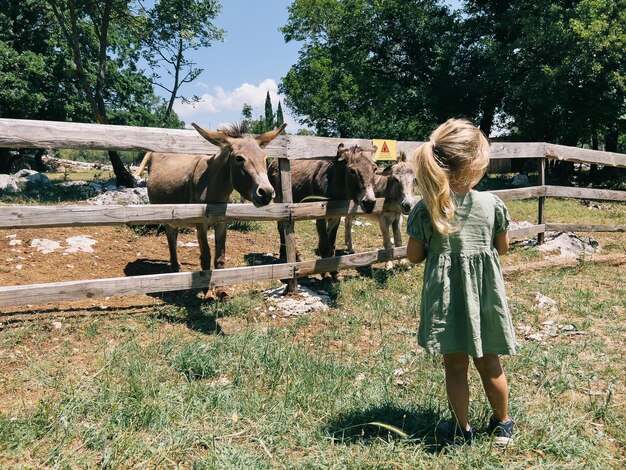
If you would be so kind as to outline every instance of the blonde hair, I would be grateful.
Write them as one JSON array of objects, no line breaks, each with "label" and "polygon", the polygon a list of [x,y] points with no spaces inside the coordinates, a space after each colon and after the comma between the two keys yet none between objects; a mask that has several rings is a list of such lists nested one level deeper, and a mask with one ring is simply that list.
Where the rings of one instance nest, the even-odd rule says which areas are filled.
[{"label": "blonde hair", "polygon": [[420,146],[416,151],[413,158],[414,167],[419,188],[432,220],[434,228],[443,235],[453,232],[455,228],[452,223],[456,210],[456,206],[451,185],[465,186],[472,188],[480,181],[486,170],[489,160],[489,142],[482,132],[478,128],[468,121],[463,119],[449,119],[432,133],[429,141]]}]

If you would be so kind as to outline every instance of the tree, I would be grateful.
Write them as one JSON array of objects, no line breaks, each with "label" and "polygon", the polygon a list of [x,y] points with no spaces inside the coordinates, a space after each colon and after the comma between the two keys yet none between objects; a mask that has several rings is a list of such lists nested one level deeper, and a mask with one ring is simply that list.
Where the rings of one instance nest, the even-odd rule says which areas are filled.
[{"label": "tree", "polygon": [[280,127],[284,122],[284,116],[281,103],[279,100],[277,111],[276,114],[276,127]]},{"label": "tree", "polygon": [[[85,95],[97,122],[103,124],[108,123],[106,94],[112,92],[109,86],[110,82],[111,66],[117,65],[120,69],[126,66],[132,70],[136,61],[136,53],[124,32],[131,26],[134,20],[127,1],[117,0],[88,1],[66,0],[47,0],[55,17],[60,31],[71,53],[75,68],[76,79]],[[118,184],[130,187],[134,187],[134,179],[123,163],[117,151],[109,151],[109,156]],[[108,54],[116,53],[118,57],[117,64],[109,60]]]},{"label": "tree", "polygon": [[448,8],[433,0],[327,0],[323,2],[295,0],[289,8],[289,21],[282,29],[286,41],[296,40],[303,43],[298,61],[289,71],[279,87],[286,96],[286,102],[303,123],[315,128],[319,135],[355,137],[383,136],[387,138],[406,139],[423,139],[445,116],[476,114],[475,107],[464,96],[451,71],[458,58],[461,35],[456,22],[456,17]]},{"label": "tree", "polygon": [[274,128],[273,124],[274,118],[272,105],[271,98],[269,92],[270,91],[267,91],[265,103],[265,128],[268,130]]},{"label": "tree", "polygon": [[[198,97],[187,98],[179,93],[182,87],[196,79],[204,70],[188,57],[188,53],[206,47],[210,47],[213,42],[223,40],[224,31],[214,26],[211,21],[215,19],[221,10],[221,4],[215,0],[157,0],[152,9],[148,10],[142,7],[145,25],[141,39],[143,46],[143,56],[152,68],[152,83],[169,93],[164,118],[164,125],[169,120],[176,98],[188,102],[199,101]],[[163,72],[170,77],[170,84],[164,82]]]}]

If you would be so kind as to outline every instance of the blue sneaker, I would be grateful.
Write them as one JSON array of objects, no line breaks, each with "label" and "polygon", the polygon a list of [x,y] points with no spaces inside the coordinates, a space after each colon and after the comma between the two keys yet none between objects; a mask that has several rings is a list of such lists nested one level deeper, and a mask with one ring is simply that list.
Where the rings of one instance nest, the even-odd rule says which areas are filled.
[{"label": "blue sneaker", "polygon": [[474,438],[474,434],[472,428],[468,430],[464,430],[460,428],[456,420],[451,420],[440,423],[437,427],[436,435],[447,445],[452,445],[455,447],[471,446]]},{"label": "blue sneaker", "polygon": [[489,422],[487,430],[487,434],[493,438],[494,444],[502,446],[507,446],[513,443],[513,439],[512,435],[515,424],[513,420],[509,420],[508,422],[504,423],[498,421],[491,415]]}]

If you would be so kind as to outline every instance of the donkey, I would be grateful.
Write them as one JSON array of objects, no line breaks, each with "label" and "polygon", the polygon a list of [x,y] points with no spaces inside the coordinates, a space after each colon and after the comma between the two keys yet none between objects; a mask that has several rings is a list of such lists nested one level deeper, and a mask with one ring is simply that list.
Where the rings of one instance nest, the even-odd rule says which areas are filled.
[{"label": "donkey", "polygon": [[[374,193],[374,180],[377,167],[372,156],[376,149],[366,150],[358,146],[354,146],[348,149],[339,144],[336,155],[333,159],[295,160],[291,162],[291,174],[293,198],[294,202],[300,202],[308,196],[318,196],[332,200],[352,200],[358,203],[365,213],[371,213],[375,207],[376,199]],[[341,217],[333,217],[326,219],[317,219],[316,224],[318,236],[318,253],[323,258],[334,257],[336,236]],[[270,180],[275,188],[279,188],[279,174],[278,163],[275,159],[270,165],[268,172]],[[286,259],[286,251],[283,227],[283,222],[277,222],[281,240],[280,253],[281,259]],[[275,198],[275,202],[282,202],[282,194],[279,190]],[[337,273],[333,273],[333,278],[338,279]],[[323,277],[328,278],[330,274],[326,273]],[[302,260],[297,252],[297,260]]]},{"label": "donkey", "polygon": [[[257,207],[265,206],[271,202],[275,195],[274,189],[270,183],[267,173],[267,156],[263,149],[282,132],[286,124],[255,137],[244,135],[242,125],[232,125],[220,131],[208,131],[193,123],[194,128],[209,142],[219,147],[217,155],[197,155],[148,152],[137,173],[138,177],[147,165],[150,173],[147,187],[150,204],[228,203],[233,190],[237,190],[243,198],[250,201]],[[214,265],[215,269],[223,268],[225,263],[225,249],[227,226],[225,222],[212,224],[215,231],[215,254]],[[195,224],[200,251],[200,262],[203,270],[209,270],[211,266],[211,253],[207,239],[208,223]],[[181,269],[177,256],[177,245],[178,227],[167,224],[166,229],[172,271],[177,272]]]},{"label": "donkey", "polygon": [[[376,216],[383,236],[384,249],[391,249],[394,244],[397,248],[402,246],[402,236],[401,232],[402,220],[402,214],[408,215],[418,199],[414,196],[415,178],[414,170],[411,163],[407,162],[406,154],[402,151],[397,162],[378,173],[374,188],[375,196],[385,198],[383,212]],[[352,222],[354,216],[348,215],[345,219],[345,240],[348,253],[354,253],[352,241]],[[393,266],[393,261],[388,261],[385,268],[390,270]],[[391,236],[393,232],[393,243]]]}]

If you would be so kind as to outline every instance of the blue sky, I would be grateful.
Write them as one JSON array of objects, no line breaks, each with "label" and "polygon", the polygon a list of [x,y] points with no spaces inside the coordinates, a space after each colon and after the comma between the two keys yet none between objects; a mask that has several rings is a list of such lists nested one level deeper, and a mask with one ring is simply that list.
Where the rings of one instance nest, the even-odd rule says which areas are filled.
[{"label": "blue sky", "polygon": [[[286,43],[279,28],[287,23],[288,15],[287,9],[292,0],[221,0],[222,10],[215,22],[216,26],[226,31],[224,42],[216,42],[209,48],[198,51],[191,56],[204,71],[193,83],[185,85],[181,92],[184,96],[199,95],[202,101],[193,105],[177,102],[174,109],[189,127],[192,121],[211,129],[216,129],[225,124],[240,121],[243,103],[251,104],[255,118],[263,114],[266,94],[269,90],[275,111],[279,100],[283,101],[283,97],[278,95],[278,84],[298,58],[299,44],[294,42]],[[297,123],[283,103],[285,120],[288,124],[287,131],[293,133],[302,126]],[[452,0],[447,2],[456,8],[460,2]]]},{"label": "blue sky", "polygon": [[[204,71],[193,83],[187,85],[181,92],[186,96],[201,95],[202,101],[194,105],[176,104],[174,109],[187,124],[194,122],[215,130],[223,124],[240,121],[243,104],[248,102],[253,108],[253,117],[264,114],[265,95],[269,90],[275,111],[278,104],[278,83],[297,60],[299,47],[297,43],[286,44],[278,28],[286,24],[288,16],[287,8],[291,0],[222,0],[222,10],[214,24],[226,31],[224,42],[216,42],[209,48],[198,51],[193,57]],[[299,126],[285,108],[285,117],[289,131],[294,132]]]}]

